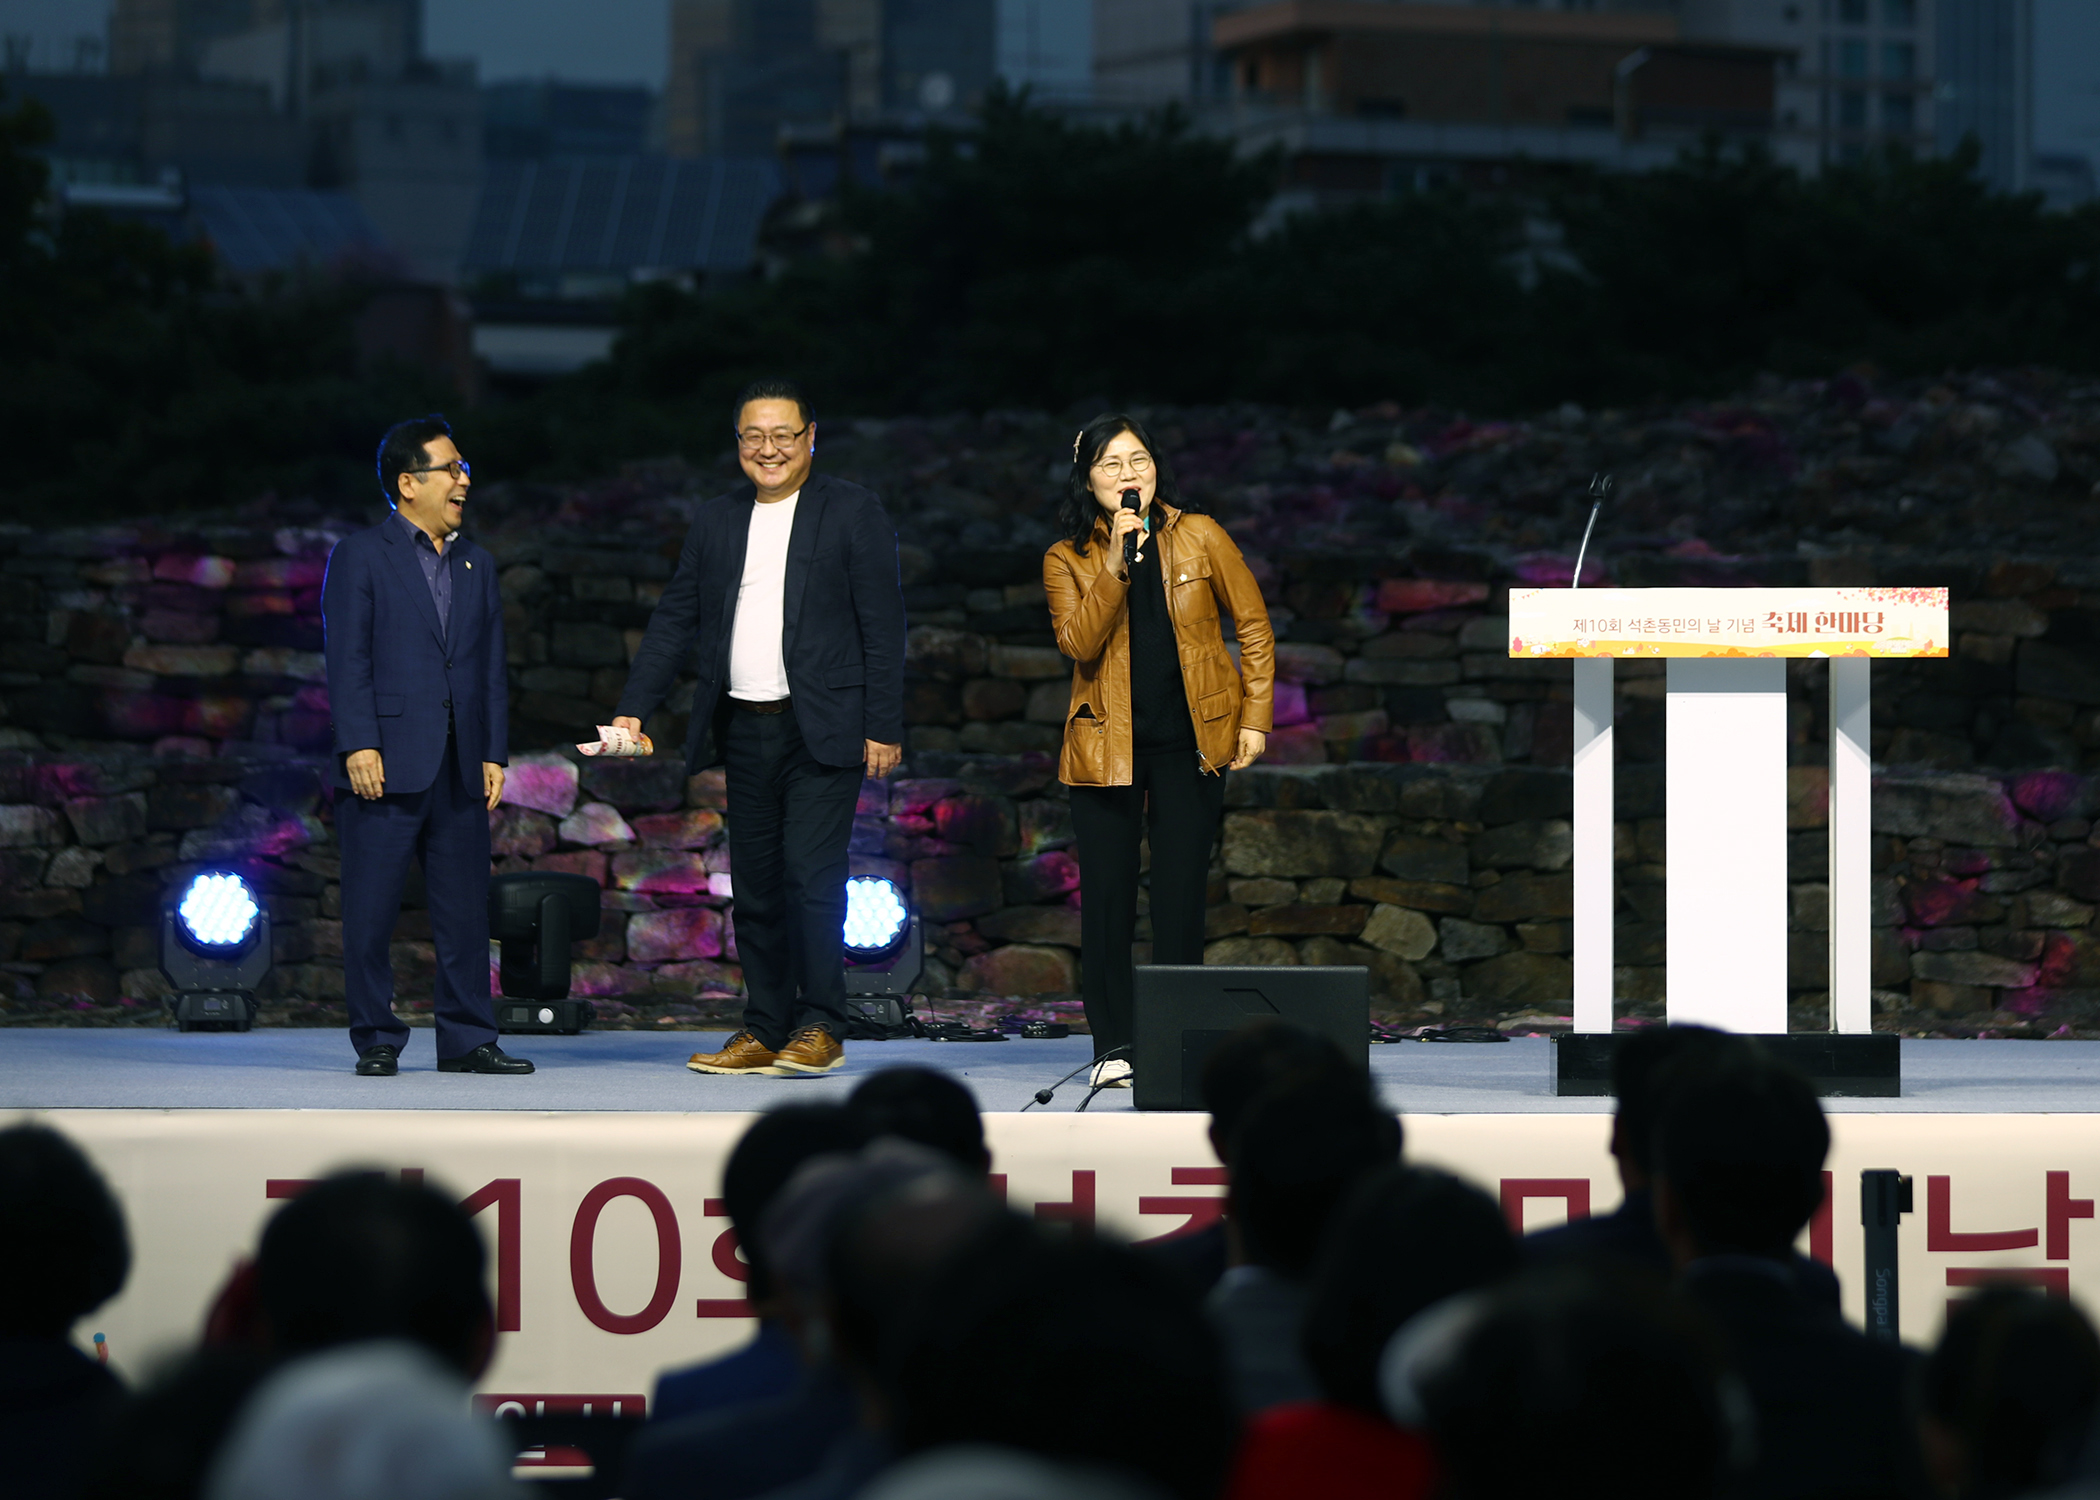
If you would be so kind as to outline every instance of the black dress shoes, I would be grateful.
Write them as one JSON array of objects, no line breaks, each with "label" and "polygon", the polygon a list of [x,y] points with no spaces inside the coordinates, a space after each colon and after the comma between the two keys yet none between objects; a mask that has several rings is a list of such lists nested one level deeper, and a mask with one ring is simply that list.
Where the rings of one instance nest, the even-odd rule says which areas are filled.
[{"label": "black dress shoes", "polygon": [[355,1066],[355,1072],[358,1076],[379,1077],[393,1077],[398,1073],[398,1048],[382,1044],[373,1046],[362,1051]]},{"label": "black dress shoes", "polygon": [[504,1053],[495,1041],[485,1044],[462,1056],[437,1061],[439,1072],[502,1075],[525,1075],[535,1072],[534,1066],[530,1061],[511,1057]]}]

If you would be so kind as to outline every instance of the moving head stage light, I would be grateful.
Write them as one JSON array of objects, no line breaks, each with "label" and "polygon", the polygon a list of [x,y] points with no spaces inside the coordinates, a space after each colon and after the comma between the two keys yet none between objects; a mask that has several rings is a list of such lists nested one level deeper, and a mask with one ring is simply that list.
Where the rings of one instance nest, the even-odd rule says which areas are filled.
[{"label": "moving head stage light", "polygon": [[883,877],[855,876],[847,881],[843,942],[846,965],[845,983],[849,1020],[873,1034],[892,1036],[910,1034],[909,994],[923,970],[923,943],[919,916],[909,908],[896,884]]},{"label": "moving head stage light", "polygon": [[593,939],[600,931],[600,885],[588,876],[550,872],[501,874],[490,879],[488,900],[491,937],[500,943],[499,981],[502,997],[494,1005],[499,1032],[577,1034],[595,1018],[595,1009],[588,1000],[568,998],[571,981],[571,941]]},{"label": "moving head stage light", "polygon": [[161,969],[175,989],[168,1002],[179,1031],[210,1030],[249,1031],[259,1006],[254,992],[272,965],[270,914],[247,881],[233,872],[206,870],[194,876],[172,906],[163,909],[160,947]]}]

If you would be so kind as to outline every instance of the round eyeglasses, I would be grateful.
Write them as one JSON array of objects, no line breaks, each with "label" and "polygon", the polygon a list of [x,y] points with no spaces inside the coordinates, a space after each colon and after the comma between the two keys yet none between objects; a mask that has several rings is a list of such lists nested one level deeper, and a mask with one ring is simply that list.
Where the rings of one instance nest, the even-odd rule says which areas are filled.
[{"label": "round eyeglasses", "polygon": [[1098,462],[1093,466],[1095,470],[1111,480],[1122,478],[1126,475],[1136,479],[1148,473],[1153,462],[1145,453],[1131,455],[1126,464],[1120,460],[1111,459]]}]

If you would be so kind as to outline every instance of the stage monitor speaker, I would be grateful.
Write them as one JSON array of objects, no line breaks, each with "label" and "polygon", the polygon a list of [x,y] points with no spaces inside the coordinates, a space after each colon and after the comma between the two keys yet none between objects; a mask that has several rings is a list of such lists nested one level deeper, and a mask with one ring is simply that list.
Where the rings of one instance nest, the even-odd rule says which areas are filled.
[{"label": "stage monitor speaker", "polygon": [[1369,969],[1357,966],[1146,965],[1134,970],[1135,1043],[1132,1056],[1134,1107],[1141,1110],[1201,1110],[1200,1080],[1204,1062],[1218,1042],[1254,1019],[1279,1019],[1332,1039],[1349,1059],[1368,1069]]}]

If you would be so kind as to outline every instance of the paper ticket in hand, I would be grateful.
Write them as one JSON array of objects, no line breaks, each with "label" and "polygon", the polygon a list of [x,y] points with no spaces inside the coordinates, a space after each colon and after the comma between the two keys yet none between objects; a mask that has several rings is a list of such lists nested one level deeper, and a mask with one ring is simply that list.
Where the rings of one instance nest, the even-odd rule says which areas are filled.
[{"label": "paper ticket in hand", "polygon": [[653,743],[646,734],[638,735],[621,726],[599,725],[599,740],[593,743],[578,743],[577,748],[584,756],[647,756],[653,754]]}]

